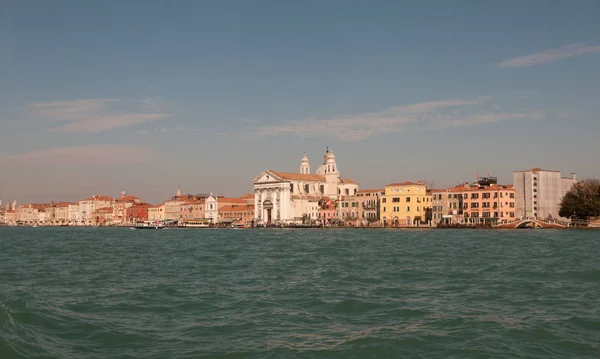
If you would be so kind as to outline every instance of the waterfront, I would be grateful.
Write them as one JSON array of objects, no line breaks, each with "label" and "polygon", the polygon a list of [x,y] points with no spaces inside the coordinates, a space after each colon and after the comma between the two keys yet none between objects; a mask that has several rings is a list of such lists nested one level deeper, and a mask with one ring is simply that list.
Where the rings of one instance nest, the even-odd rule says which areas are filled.
[{"label": "waterfront", "polygon": [[597,263],[600,253],[596,231],[386,230],[294,230],[290,229],[134,231],[120,228],[21,228],[0,228],[0,358],[375,358],[597,358],[600,329],[600,270]]}]

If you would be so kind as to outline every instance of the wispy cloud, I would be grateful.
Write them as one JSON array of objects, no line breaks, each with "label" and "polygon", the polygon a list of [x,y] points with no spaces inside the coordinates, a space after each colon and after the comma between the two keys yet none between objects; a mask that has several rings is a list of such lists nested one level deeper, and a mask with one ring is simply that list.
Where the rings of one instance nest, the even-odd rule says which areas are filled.
[{"label": "wispy cloud", "polygon": [[71,147],[59,147],[33,151],[15,155],[0,157],[0,163],[11,164],[22,164],[27,166],[36,165],[49,165],[54,166],[59,165],[87,165],[91,166],[104,165],[124,165],[138,163],[146,161],[150,155],[147,149],[128,145],[110,144],[94,144],[90,145]]},{"label": "wispy cloud", "polygon": [[384,133],[439,129],[444,128],[462,126],[472,126],[501,121],[531,118],[540,118],[541,114],[529,112],[517,113],[485,111],[466,113],[459,109],[482,104],[489,101],[492,97],[480,97],[475,99],[463,100],[450,100],[420,103],[409,105],[391,107],[383,111],[321,119],[313,118],[285,122],[281,124],[259,127],[246,127],[244,133],[237,135],[243,138],[250,139],[284,135],[311,136],[322,136],[340,140],[351,141],[361,140]]},{"label": "wispy cloud", "polygon": [[145,98],[138,100],[125,100],[110,98],[97,98],[95,99],[84,99],[69,101],[57,101],[37,103],[30,105],[29,109],[33,114],[48,120],[53,124],[51,131],[58,132],[93,133],[128,126],[166,119],[172,115],[164,111],[166,106],[157,99]]},{"label": "wispy cloud", "polygon": [[584,43],[575,43],[558,48],[532,54],[527,55],[504,60],[498,64],[499,67],[510,68],[516,68],[525,67],[554,62],[567,58],[581,56],[587,54],[600,53],[600,46],[591,46]]}]

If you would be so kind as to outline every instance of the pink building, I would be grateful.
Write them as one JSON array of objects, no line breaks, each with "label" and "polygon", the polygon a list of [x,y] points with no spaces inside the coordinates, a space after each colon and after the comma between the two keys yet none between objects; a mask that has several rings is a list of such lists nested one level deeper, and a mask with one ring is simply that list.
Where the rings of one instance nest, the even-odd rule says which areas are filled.
[{"label": "pink building", "polygon": [[325,197],[320,201],[320,205],[318,211],[318,220],[326,225],[330,223],[337,218],[336,211],[336,203],[329,198]]},{"label": "pink building", "polygon": [[487,187],[474,186],[466,189],[463,193],[462,206],[465,222],[470,223],[506,223],[515,221],[515,188],[511,185],[501,185],[493,184]]}]

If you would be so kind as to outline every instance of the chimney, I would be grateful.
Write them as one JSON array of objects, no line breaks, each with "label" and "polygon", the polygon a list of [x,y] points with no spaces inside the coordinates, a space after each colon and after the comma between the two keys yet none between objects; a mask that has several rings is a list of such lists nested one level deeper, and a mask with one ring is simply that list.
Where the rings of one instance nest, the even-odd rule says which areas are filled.
[{"label": "chimney", "polygon": [[575,172],[573,172],[574,173],[571,173],[572,178],[575,182],[577,179],[577,177]]}]

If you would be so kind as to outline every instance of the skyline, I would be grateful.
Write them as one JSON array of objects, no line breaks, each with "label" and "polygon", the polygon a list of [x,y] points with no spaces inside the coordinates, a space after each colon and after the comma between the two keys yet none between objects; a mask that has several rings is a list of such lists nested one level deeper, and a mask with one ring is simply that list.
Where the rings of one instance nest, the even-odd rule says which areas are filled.
[{"label": "skyline", "polygon": [[579,178],[600,177],[594,155],[600,148],[594,138],[600,131],[595,103],[600,94],[600,26],[593,15],[600,12],[600,1],[561,3],[507,1],[500,4],[399,3],[391,1],[360,2],[290,3],[224,1],[220,3],[115,1],[84,3],[65,1],[46,2],[8,1],[0,10],[0,121],[0,198],[6,201],[16,198],[21,202],[82,199],[92,194],[117,196],[123,189],[153,204],[170,197],[180,184],[186,193],[212,192],[239,196],[252,190],[252,179],[264,169],[297,172],[303,152],[307,152],[314,173],[327,145],[335,152],[342,175],[359,181],[362,188],[378,188],[396,181],[435,181],[437,187],[450,187],[491,170],[502,183],[511,184],[513,171],[537,167],[562,171],[563,177],[575,171]]}]

